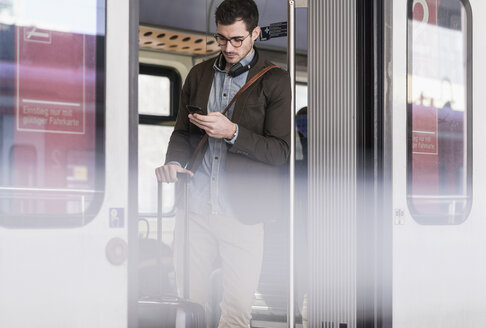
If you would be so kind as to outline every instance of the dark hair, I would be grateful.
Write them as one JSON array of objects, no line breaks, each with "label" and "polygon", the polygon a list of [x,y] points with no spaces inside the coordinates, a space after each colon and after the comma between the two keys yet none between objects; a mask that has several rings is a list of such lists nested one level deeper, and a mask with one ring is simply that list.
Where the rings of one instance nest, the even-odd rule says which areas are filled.
[{"label": "dark hair", "polygon": [[230,25],[234,23],[240,19],[244,21],[246,25],[248,31],[251,32],[258,24],[259,15],[257,6],[253,0],[224,0],[218,7],[215,13],[215,17],[216,25],[220,24],[223,25]]}]

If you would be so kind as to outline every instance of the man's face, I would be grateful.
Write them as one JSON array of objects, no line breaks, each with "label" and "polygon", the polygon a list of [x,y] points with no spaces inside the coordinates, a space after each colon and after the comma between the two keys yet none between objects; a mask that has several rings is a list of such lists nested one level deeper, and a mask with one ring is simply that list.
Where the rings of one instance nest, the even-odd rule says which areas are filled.
[{"label": "man's face", "polygon": [[260,27],[257,26],[251,33],[247,31],[246,23],[242,20],[237,20],[236,22],[230,25],[225,25],[217,24],[217,33],[227,39],[234,39],[243,40],[240,47],[234,47],[229,40],[225,45],[220,46],[222,52],[226,60],[227,64],[226,70],[233,65],[249,55],[252,51],[254,42],[258,37],[260,33]]}]

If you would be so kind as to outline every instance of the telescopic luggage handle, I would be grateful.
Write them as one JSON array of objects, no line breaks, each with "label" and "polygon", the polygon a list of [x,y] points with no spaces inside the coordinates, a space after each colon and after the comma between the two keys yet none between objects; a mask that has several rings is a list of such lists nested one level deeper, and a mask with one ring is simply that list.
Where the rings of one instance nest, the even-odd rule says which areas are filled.
[{"label": "telescopic luggage handle", "polygon": [[190,263],[189,259],[190,255],[189,238],[189,227],[188,212],[189,208],[188,203],[188,188],[189,176],[184,173],[178,175],[178,179],[180,180],[183,185],[183,191],[184,213],[184,221],[183,225],[184,229],[183,234],[184,232],[184,246],[183,270],[183,287],[182,285],[183,293],[183,299],[189,300],[190,281],[189,277]]},{"label": "telescopic luggage handle", "polygon": [[[184,229],[183,234],[184,238],[183,243],[184,250],[183,251],[183,284],[182,288],[183,292],[183,298],[187,300],[189,299],[189,272],[190,268],[189,261],[189,247],[188,243],[189,239],[188,218],[188,182],[189,178],[187,174],[183,173],[178,174],[178,179],[183,185],[183,194],[184,216],[184,220],[183,225]],[[157,241],[160,245],[162,242],[162,230],[163,210],[162,206],[163,202],[163,186],[161,181],[157,180]],[[160,256],[158,256],[158,262],[161,261]]]},{"label": "telescopic luggage handle", "polygon": [[[157,240],[160,244],[162,241],[162,231],[163,209],[163,183],[157,179]],[[188,178],[187,174],[179,173],[178,178],[184,185],[184,206],[187,211],[187,182]]]}]

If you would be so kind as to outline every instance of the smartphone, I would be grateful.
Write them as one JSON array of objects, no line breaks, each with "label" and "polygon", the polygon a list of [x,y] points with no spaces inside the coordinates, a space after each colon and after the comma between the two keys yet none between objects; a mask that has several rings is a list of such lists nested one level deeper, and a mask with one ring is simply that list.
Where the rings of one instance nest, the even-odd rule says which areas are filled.
[{"label": "smartphone", "polygon": [[190,105],[186,105],[187,110],[192,114],[196,114],[196,113],[201,115],[205,115],[204,114],[201,108],[197,106]]}]

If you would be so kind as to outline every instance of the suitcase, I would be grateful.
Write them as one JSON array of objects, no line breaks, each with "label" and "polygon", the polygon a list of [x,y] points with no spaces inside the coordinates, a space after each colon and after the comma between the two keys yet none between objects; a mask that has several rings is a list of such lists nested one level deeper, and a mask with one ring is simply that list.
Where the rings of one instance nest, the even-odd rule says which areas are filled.
[{"label": "suitcase", "polygon": [[[184,186],[184,200],[185,214],[184,218],[185,222],[184,227],[184,243],[185,247],[184,252],[184,259],[183,298],[168,295],[164,296],[145,298],[138,301],[138,328],[206,328],[205,310],[202,305],[189,301],[189,258],[189,249],[187,246],[188,238],[187,219],[188,200],[187,187],[188,179],[185,174],[179,177]],[[157,192],[157,242],[162,244],[162,183],[158,181]]]}]

